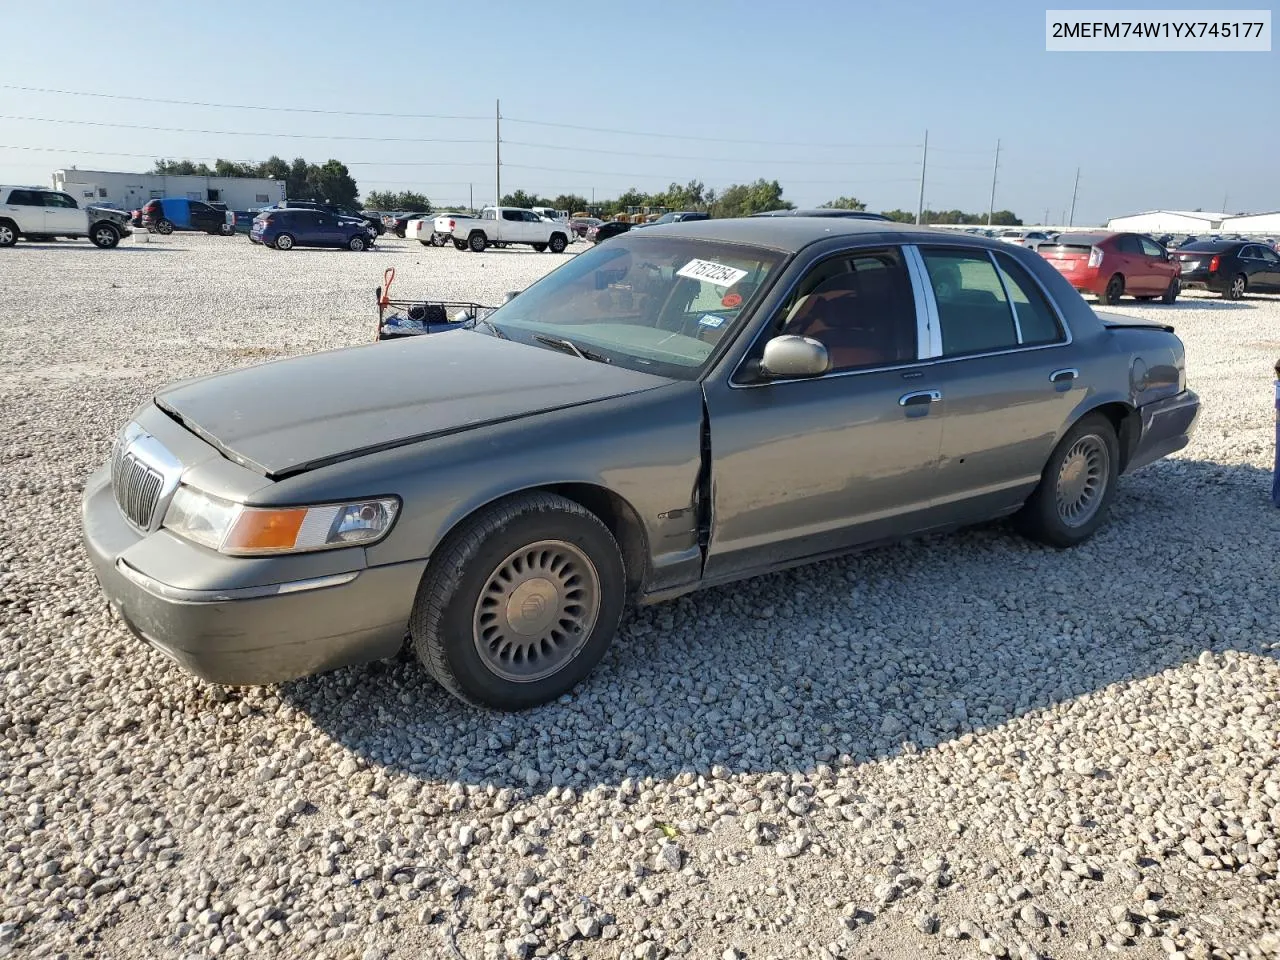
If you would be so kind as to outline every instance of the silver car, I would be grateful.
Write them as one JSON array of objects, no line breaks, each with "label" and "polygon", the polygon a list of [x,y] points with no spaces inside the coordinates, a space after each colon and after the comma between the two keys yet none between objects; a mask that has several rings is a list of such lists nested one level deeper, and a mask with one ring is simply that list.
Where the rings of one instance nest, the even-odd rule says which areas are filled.
[{"label": "silver car", "polygon": [[906,537],[1007,516],[1029,537],[1060,548],[1083,542],[1103,524],[1120,476],[1185,446],[1200,406],[1185,382],[1183,345],[1168,326],[1098,314],[1032,250],[984,238],[859,219],[789,217],[706,221],[634,230],[573,259],[466,328],[269,363],[163,388],[122,429],[110,460],[87,483],[83,511],[84,540],[111,607],[134,632],[203,678],[228,685],[276,682],[397,653],[407,635],[423,665],[449,691],[471,702],[512,710],[552,700],[585,678],[611,643],[626,603],[653,603],[704,587]]}]

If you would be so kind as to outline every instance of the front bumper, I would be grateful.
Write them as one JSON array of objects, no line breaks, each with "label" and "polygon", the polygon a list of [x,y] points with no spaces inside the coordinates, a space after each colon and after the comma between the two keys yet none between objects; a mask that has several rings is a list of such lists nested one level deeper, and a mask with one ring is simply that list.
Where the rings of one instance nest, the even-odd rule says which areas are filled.
[{"label": "front bumper", "polygon": [[1141,430],[1135,447],[1126,468],[1126,472],[1131,472],[1186,447],[1194,430],[1200,410],[1199,396],[1191,390],[1185,390],[1177,395],[1142,406],[1138,411],[1141,418]]},{"label": "front bumper", "polygon": [[[216,570],[244,571],[245,566],[162,530],[144,537],[127,524],[116,505],[105,466],[92,476],[86,486],[82,510],[83,542],[111,610],[132,632],[204,680],[227,685],[251,685],[281,682],[351,664],[393,656],[402,644],[425,560],[374,567],[364,567],[363,550],[333,551],[322,567],[315,564],[318,554],[252,560],[255,583],[219,584]],[[192,585],[193,569],[207,582]],[[354,569],[340,570],[343,561]]]}]

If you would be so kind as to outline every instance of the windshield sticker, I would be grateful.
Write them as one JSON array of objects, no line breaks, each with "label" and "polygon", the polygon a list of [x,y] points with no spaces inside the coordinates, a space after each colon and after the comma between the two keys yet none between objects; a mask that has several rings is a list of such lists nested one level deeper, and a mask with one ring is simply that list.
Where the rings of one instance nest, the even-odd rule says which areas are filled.
[{"label": "windshield sticker", "polygon": [[732,286],[747,275],[748,271],[709,261],[693,259],[678,271],[677,275],[727,288]]},{"label": "windshield sticker", "polygon": [[699,325],[708,327],[717,328],[723,324],[726,318],[719,316],[708,314],[704,314],[699,320]]},{"label": "windshield sticker", "polygon": [[741,305],[743,297],[736,293],[729,293],[721,301],[723,307],[732,309]]}]

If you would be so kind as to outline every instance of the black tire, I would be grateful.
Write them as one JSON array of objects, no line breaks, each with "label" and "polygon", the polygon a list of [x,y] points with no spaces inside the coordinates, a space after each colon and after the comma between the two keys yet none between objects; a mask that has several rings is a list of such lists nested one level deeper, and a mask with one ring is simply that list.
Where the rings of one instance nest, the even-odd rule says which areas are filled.
[{"label": "black tire", "polygon": [[[435,553],[418,589],[409,627],[416,656],[426,669],[452,695],[472,704],[512,711],[550,702],[570,690],[586,677],[610,646],[625,605],[625,568],[615,539],[598,517],[577,503],[550,493],[521,493],[491,506],[465,521],[447,537]],[[480,635],[504,637],[502,622],[509,616],[499,599],[481,604],[486,593],[492,598],[502,589],[508,590],[513,604],[524,581],[512,588],[496,575],[514,561],[518,570],[526,547],[533,549],[530,557],[551,555],[552,566],[561,547],[572,557],[559,571],[580,584],[570,588],[588,599],[566,603],[559,590],[546,579],[540,580],[555,592],[555,611],[545,621],[561,616],[556,629],[563,635],[564,649],[558,650],[545,641],[530,642],[550,650],[547,676],[536,676],[538,651],[532,657],[514,652],[506,662],[510,671],[526,671],[531,679],[511,679],[495,672],[492,662],[502,663],[501,653],[482,654]],[[558,628],[575,616],[566,611],[595,606],[584,635]],[[524,624],[526,616],[545,617],[546,601],[533,590],[518,610]],[[525,635],[512,632],[507,648],[518,646]],[[492,651],[501,639],[488,641]],[[496,625],[482,628],[485,618]]]},{"label": "black tire", "polygon": [[280,233],[277,237],[273,245],[277,250],[286,251],[293,249],[295,243],[295,239],[291,234],[285,233]]},{"label": "black tire", "polygon": [[351,237],[347,244],[347,248],[354,252],[362,252],[368,248],[368,240],[364,237],[356,235]]},{"label": "black tire", "polygon": [[535,243],[531,245],[534,250],[539,253],[544,252],[548,249],[548,244],[544,243]]},{"label": "black tire", "polygon": [[1144,295],[1142,296],[1136,296],[1135,299],[1141,302],[1148,302],[1157,298],[1153,295]]},{"label": "black tire", "polygon": [[424,247],[428,247],[433,245],[431,241],[423,240],[419,240],[420,244],[424,246]]},{"label": "black tire", "polygon": [[219,234],[223,236],[232,236],[235,232],[235,227],[225,223],[219,226]]},{"label": "black tire", "polygon": [[1245,295],[1248,288],[1248,278],[1242,273],[1232,278],[1231,283],[1223,293],[1223,297],[1230,300],[1241,300]]},{"label": "black tire", "polygon": [[487,239],[484,233],[477,231],[470,234],[467,244],[470,250],[477,253],[483,253],[487,246]]},{"label": "black tire", "polygon": [[1162,303],[1166,305],[1170,305],[1174,303],[1180,293],[1180,280],[1176,277],[1171,279],[1169,285],[1160,298]]},{"label": "black tire", "polygon": [[156,232],[162,235],[171,235],[174,231],[174,224],[171,222],[161,218],[156,225]]},{"label": "black tire", "polygon": [[12,220],[4,219],[0,219],[0,248],[11,247],[17,243],[19,236],[19,232],[16,224]]},{"label": "black tire", "polygon": [[1122,274],[1114,274],[1110,279],[1103,293],[1099,298],[1100,302],[1106,305],[1113,305],[1118,303],[1123,295],[1125,284]]},{"label": "black tire", "polygon": [[97,223],[90,229],[90,241],[100,249],[108,249],[116,247],[119,243],[121,238],[120,230],[111,223]]},{"label": "black tire", "polygon": [[568,244],[566,237],[562,234],[556,233],[550,238],[549,247],[552,253],[561,254],[566,248]]},{"label": "black tire", "polygon": [[[1119,470],[1119,447],[1114,426],[1102,414],[1088,414],[1069,430],[1051,454],[1035,490],[1014,519],[1015,525],[1027,537],[1060,548],[1075,546],[1090,538],[1105,520],[1116,489]],[[1090,502],[1087,515],[1071,517],[1072,494],[1079,479],[1081,491],[1091,486],[1089,477],[1093,477],[1094,500]],[[1082,449],[1085,455],[1080,467],[1083,477],[1063,468],[1067,461],[1080,455]],[[1101,459],[1096,464],[1088,459],[1091,455]],[[1065,484],[1063,498],[1059,497],[1060,487]],[[1066,507],[1059,499],[1067,500]]]},{"label": "black tire", "polygon": [[395,236],[401,239],[405,239],[406,233],[404,229],[395,229]]},{"label": "black tire", "polygon": [[468,249],[468,245],[465,241],[454,239],[453,244],[457,250],[461,251],[465,251]]}]

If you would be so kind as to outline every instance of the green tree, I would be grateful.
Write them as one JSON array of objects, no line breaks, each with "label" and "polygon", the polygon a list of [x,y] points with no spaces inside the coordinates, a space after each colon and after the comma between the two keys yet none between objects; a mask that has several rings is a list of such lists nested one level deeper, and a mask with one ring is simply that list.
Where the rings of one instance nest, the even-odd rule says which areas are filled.
[{"label": "green tree", "polygon": [[397,195],[395,209],[411,212],[432,212],[433,208],[428,198],[419,192],[406,191]]},{"label": "green tree", "polygon": [[712,212],[716,217],[740,217],[764,211],[780,209],[793,209],[795,205],[782,199],[783,188],[777,180],[768,181],[762,178],[748,184],[735,184],[725,188],[720,194]]},{"label": "green tree", "polygon": [[503,196],[500,203],[501,206],[516,207],[528,209],[533,206],[551,206],[551,203],[535,195],[527,193],[521,188],[513,192]]},{"label": "green tree", "polygon": [[839,209],[861,211],[865,211],[867,206],[865,202],[860,201],[854,197],[850,196],[842,196],[827,202],[820,205],[821,208]]},{"label": "green tree", "polygon": [[313,196],[308,179],[309,163],[303,158],[299,157],[294,159],[291,163],[286,181],[286,196],[291,199],[320,199]]},{"label": "green tree", "polygon": [[1017,217],[1012,211],[1007,210],[993,211],[991,221],[992,225],[1009,226],[1023,226],[1023,220]]},{"label": "green tree", "polygon": [[637,207],[650,205],[650,199],[648,195],[643,193],[636,188],[632,187],[619,196],[613,203],[614,208],[619,212],[626,212],[629,207]]},{"label": "green tree", "polygon": [[364,197],[364,204],[367,209],[372,209],[388,211],[397,209],[396,204],[397,195],[393,192],[389,191],[372,191]]},{"label": "green tree", "polygon": [[214,175],[213,170],[205,163],[196,164],[189,160],[170,161],[170,160],[161,159],[156,161],[152,172],[156,174],[169,175],[185,175],[208,176]]},{"label": "green tree", "polygon": [[266,161],[260,164],[256,176],[278,180],[287,181],[290,173],[289,165],[278,156],[273,155]]},{"label": "green tree", "polygon": [[307,182],[312,198],[347,207],[356,205],[359,193],[356,182],[351,176],[346,165],[334,159],[330,159],[321,166],[308,165]]},{"label": "green tree", "polygon": [[568,210],[571,214],[575,212],[584,211],[590,206],[589,201],[584,197],[571,194],[561,194],[556,197],[550,205],[559,210]]},{"label": "green tree", "polygon": [[887,217],[893,221],[903,223],[915,223],[915,213],[900,209],[892,209],[894,210],[882,211],[882,215]]}]

